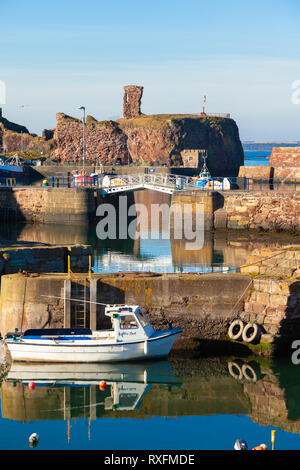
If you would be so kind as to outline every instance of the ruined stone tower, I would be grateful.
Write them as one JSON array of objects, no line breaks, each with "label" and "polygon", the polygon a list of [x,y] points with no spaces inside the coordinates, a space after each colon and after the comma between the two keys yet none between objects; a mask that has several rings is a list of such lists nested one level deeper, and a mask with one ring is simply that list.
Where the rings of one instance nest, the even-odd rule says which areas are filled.
[{"label": "ruined stone tower", "polygon": [[143,92],[143,87],[141,86],[129,85],[124,87],[123,110],[123,114],[124,118],[133,118],[137,117],[141,115],[141,100]]}]

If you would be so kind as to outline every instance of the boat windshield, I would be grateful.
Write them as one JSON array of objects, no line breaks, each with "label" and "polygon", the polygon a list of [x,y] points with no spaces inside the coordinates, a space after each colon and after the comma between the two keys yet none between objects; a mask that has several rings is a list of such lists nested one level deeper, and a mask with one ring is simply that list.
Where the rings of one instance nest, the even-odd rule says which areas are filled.
[{"label": "boat windshield", "polygon": [[136,312],[136,315],[141,324],[144,328],[148,325],[148,322],[143,313],[139,308]]}]

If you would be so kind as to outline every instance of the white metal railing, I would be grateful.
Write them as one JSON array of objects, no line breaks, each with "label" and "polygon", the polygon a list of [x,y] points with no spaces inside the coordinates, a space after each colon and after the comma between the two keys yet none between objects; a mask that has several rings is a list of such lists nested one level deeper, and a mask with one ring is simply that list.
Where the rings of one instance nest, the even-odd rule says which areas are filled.
[{"label": "white metal railing", "polygon": [[166,187],[174,190],[179,189],[184,189],[190,187],[194,187],[194,180],[190,177],[175,175],[153,174],[138,174],[134,175],[117,175],[112,178],[111,185],[107,186],[100,185],[104,190],[111,193],[114,187],[114,192],[118,190],[125,186],[139,186],[152,185],[160,187]]}]

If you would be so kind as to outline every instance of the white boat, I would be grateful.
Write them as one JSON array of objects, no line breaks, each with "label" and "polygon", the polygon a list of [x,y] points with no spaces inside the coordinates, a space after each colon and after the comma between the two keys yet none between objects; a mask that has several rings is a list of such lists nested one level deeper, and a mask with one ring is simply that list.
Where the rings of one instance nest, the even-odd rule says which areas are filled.
[{"label": "white boat", "polygon": [[115,362],[139,360],[166,357],[169,353],[175,340],[181,336],[182,328],[155,331],[139,306],[135,305],[108,305],[105,309],[105,315],[110,317],[113,328],[109,330],[92,331],[88,328],[76,329],[61,328],[57,329],[31,329],[19,334],[7,334],[5,341],[13,361],[43,362],[80,363]]},{"label": "white boat", "polygon": [[213,178],[210,173],[206,164],[206,162],[207,156],[203,156],[204,162],[203,166],[199,175],[194,181],[194,186],[202,189],[209,190],[217,191],[222,190],[230,190],[231,188],[231,184],[229,179],[227,178],[221,178],[221,182],[218,178]]}]

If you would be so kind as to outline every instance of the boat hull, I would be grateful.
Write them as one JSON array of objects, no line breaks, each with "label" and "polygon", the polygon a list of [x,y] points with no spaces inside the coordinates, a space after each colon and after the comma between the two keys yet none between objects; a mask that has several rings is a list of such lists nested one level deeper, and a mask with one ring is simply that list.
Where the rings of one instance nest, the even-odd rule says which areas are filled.
[{"label": "boat hull", "polygon": [[74,339],[65,341],[53,340],[49,339],[45,340],[13,340],[5,341],[13,361],[71,363],[123,362],[165,357],[169,354],[174,342],[180,335],[182,331],[172,330],[164,335],[142,341],[104,344],[101,341],[92,339],[88,340],[78,340]]}]

